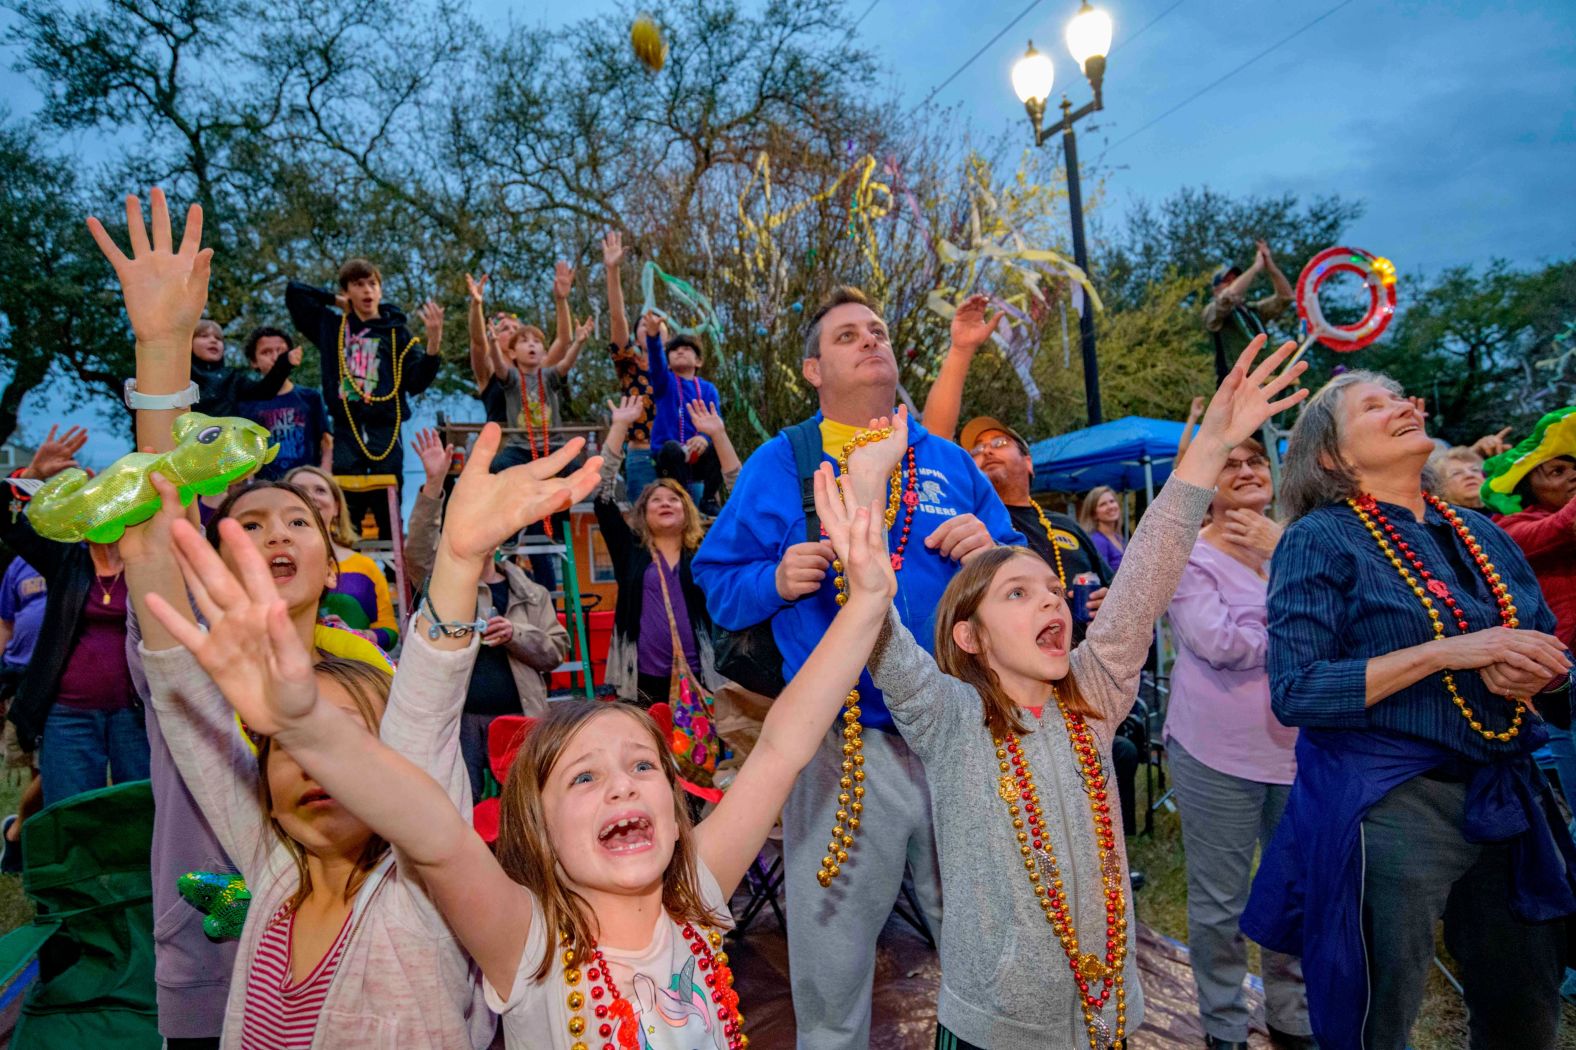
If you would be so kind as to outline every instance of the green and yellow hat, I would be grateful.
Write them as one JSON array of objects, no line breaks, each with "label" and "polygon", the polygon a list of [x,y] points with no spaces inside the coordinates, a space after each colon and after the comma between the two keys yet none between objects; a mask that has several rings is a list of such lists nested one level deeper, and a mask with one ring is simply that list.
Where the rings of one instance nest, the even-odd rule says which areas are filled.
[{"label": "green and yellow hat", "polygon": [[1548,460],[1563,456],[1576,457],[1576,407],[1568,407],[1548,413],[1540,419],[1529,436],[1509,451],[1488,459],[1484,465],[1485,480],[1480,491],[1485,505],[1499,514],[1513,514],[1522,511],[1522,501],[1515,489],[1530,471]]}]

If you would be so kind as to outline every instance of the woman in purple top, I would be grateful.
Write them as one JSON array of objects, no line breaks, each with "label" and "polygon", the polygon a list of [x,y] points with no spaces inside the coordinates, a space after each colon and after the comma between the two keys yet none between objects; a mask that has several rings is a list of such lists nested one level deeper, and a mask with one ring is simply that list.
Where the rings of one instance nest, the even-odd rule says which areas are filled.
[{"label": "woman in purple top", "polygon": [[702,535],[698,510],[685,489],[672,479],[657,479],[640,493],[627,517],[617,502],[616,491],[626,433],[643,408],[638,398],[627,398],[615,410],[603,450],[603,483],[595,497],[594,508],[619,586],[607,665],[607,681],[623,699],[646,705],[667,701],[674,666],[673,637],[676,628],[685,663],[709,690],[716,685],[705,598],[692,579],[691,562]]},{"label": "woman in purple top", "polygon": [[1087,493],[1080,507],[1078,516],[1079,524],[1091,537],[1095,546],[1113,573],[1119,569],[1127,540],[1123,532],[1121,502],[1114,489],[1108,486],[1098,486]]},{"label": "woman in purple top", "polygon": [[[1268,843],[1281,818],[1295,773],[1296,731],[1280,724],[1271,711],[1267,669],[1267,565],[1281,529],[1265,512],[1272,498],[1271,475],[1262,444],[1250,439],[1237,446],[1221,469],[1208,523],[1201,532],[1169,610],[1177,651],[1164,734],[1182,825],[1188,883],[1189,945],[1207,1046],[1246,1049],[1250,1013],[1241,990],[1247,966],[1246,943],[1237,926],[1248,897],[1255,846]],[[1312,1046],[1305,991],[1298,960],[1266,950],[1263,954],[1268,1024],[1276,1047]]]}]

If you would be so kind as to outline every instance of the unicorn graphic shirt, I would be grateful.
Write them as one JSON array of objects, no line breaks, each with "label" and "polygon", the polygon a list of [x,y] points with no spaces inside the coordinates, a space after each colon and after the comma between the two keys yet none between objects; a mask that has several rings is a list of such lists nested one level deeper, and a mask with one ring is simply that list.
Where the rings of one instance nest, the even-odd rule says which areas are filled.
[{"label": "unicorn graphic shirt", "polygon": [[[585,1044],[599,1046],[610,1044],[622,1050],[727,1050],[728,1041],[713,992],[679,925],[664,915],[656,921],[651,942],[643,949],[624,951],[602,947],[613,985],[629,1006],[597,1013],[597,1005],[610,1003],[605,978],[592,980],[584,967],[579,973],[579,982],[572,990],[556,958],[546,978],[538,982],[534,976],[548,943],[541,922],[533,922],[510,995],[506,1002],[487,981],[484,986],[489,1007],[501,1014],[507,1046],[516,1050],[572,1044],[570,1022],[577,1016],[584,1019]],[[714,877],[702,865],[698,878],[703,900],[719,916],[729,915]],[[581,1011],[570,1010],[571,991],[583,992]]]}]

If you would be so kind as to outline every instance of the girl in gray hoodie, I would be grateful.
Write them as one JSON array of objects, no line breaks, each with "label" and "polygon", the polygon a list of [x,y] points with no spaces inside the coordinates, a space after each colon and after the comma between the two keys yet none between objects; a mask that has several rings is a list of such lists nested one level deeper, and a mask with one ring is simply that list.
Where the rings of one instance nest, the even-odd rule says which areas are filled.
[{"label": "girl in gray hoodie", "polygon": [[[1129,934],[1131,910],[1115,789],[1108,776],[1112,735],[1131,707],[1156,618],[1164,611],[1180,579],[1227,453],[1274,414],[1301,401],[1306,390],[1276,399],[1306,367],[1301,363],[1275,374],[1296,347],[1290,342],[1253,369],[1263,337],[1249,346],[1211,402],[1197,438],[1136,531],[1104,604],[1082,644],[1072,647],[1072,619],[1057,573],[1029,550],[997,547],[973,555],[950,584],[937,611],[934,659],[916,642],[888,602],[872,617],[871,598],[896,591],[890,561],[853,548],[886,540],[852,527],[847,511],[834,507],[821,518],[842,566],[847,598],[839,617],[856,620],[872,673],[906,742],[925,763],[931,790],[947,919],[941,928],[938,1048],[1030,1050],[1081,1046],[1110,1050],[1142,1023],[1142,999]],[[853,452],[842,483],[848,508],[879,499],[906,443],[906,419],[872,421],[892,433]]]}]

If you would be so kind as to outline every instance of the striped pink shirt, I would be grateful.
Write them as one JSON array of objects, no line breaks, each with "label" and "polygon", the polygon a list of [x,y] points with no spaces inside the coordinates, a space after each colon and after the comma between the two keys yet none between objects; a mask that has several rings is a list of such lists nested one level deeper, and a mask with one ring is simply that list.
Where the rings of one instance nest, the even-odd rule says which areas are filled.
[{"label": "striped pink shirt", "polygon": [[354,915],[348,915],[335,941],[310,974],[300,982],[292,985],[290,981],[290,958],[293,939],[294,913],[281,908],[262,935],[247,978],[242,1050],[307,1050],[311,1045],[319,1016],[350,931]]}]

